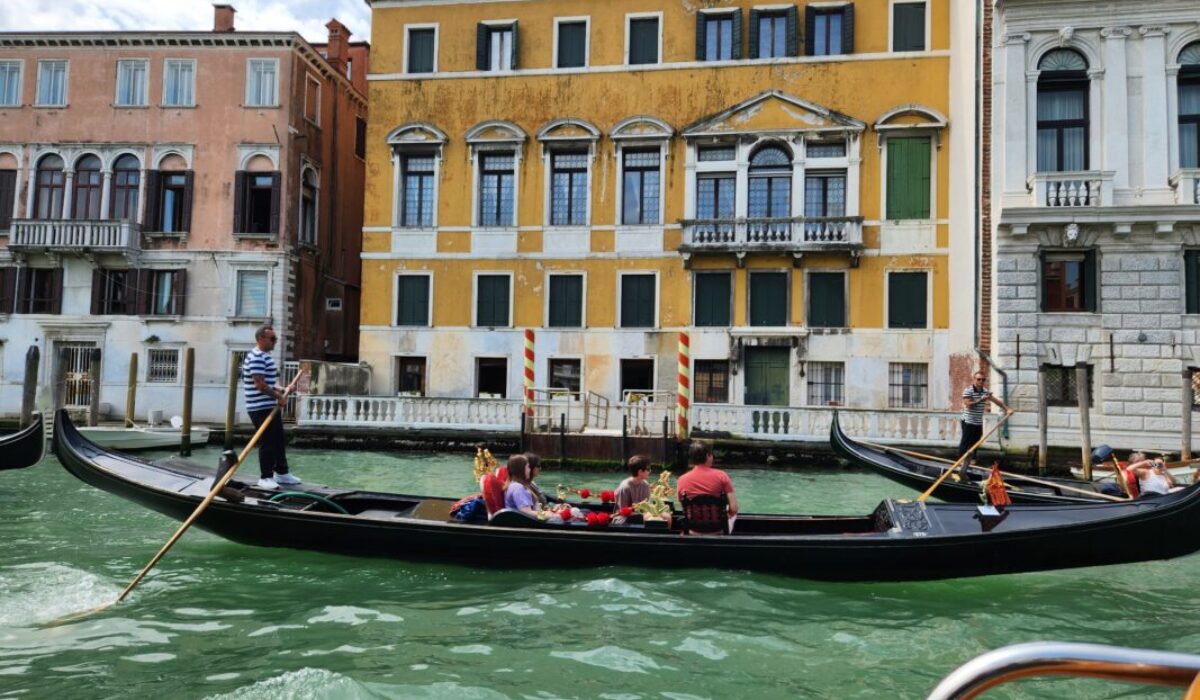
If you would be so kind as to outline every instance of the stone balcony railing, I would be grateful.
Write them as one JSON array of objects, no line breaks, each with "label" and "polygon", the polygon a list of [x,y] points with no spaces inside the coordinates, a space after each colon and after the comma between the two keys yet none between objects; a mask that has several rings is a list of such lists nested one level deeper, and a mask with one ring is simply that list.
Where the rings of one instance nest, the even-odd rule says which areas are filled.
[{"label": "stone balcony railing", "polygon": [[1036,173],[1028,179],[1027,186],[1032,196],[1032,206],[1057,208],[1111,206],[1113,202],[1112,181],[1113,173],[1097,171],[1079,171],[1077,172],[1052,172]]},{"label": "stone balcony railing", "polygon": [[699,219],[682,221],[683,239],[681,249],[685,252],[810,252],[844,250],[857,251],[863,247],[862,217],[810,217]]},{"label": "stone balcony railing", "polygon": [[1200,168],[1188,168],[1177,171],[1169,182],[1176,191],[1176,203],[1188,205],[1200,204]]},{"label": "stone balcony railing", "polygon": [[9,249],[18,252],[94,253],[98,252],[131,253],[140,249],[140,227],[138,223],[124,220],[97,220],[41,219],[35,220],[19,219],[12,222]]}]

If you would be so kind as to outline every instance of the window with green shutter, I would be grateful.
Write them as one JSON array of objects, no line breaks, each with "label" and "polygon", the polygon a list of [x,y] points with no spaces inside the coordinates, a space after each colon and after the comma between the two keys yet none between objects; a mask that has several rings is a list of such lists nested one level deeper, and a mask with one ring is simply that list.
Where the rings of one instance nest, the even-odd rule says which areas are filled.
[{"label": "window with green shutter", "polygon": [[660,62],[659,53],[659,19],[655,18],[638,18],[629,20],[628,33],[628,61],[629,65],[650,64],[656,64]]},{"label": "window with green shutter", "polygon": [[930,179],[931,175],[930,138],[926,137],[888,138],[887,142],[887,220],[930,219]]},{"label": "window with green shutter", "polygon": [[548,327],[578,328],[583,326],[583,275],[550,275],[549,280],[549,312]]},{"label": "window with green shutter", "polygon": [[892,50],[897,52],[908,51],[924,51],[926,47],[925,37],[926,31],[926,2],[908,2],[906,3],[897,3],[893,5],[892,31],[893,33]]},{"label": "window with green shutter", "polygon": [[431,278],[426,275],[402,275],[397,278],[397,297],[396,306],[397,310],[396,325],[403,326],[428,326],[430,322],[429,317],[430,282]]},{"label": "window with green shutter", "polygon": [[698,327],[728,327],[731,323],[731,301],[732,275],[726,272],[695,273],[694,316],[694,325]]},{"label": "window with green shutter", "polygon": [[587,23],[583,21],[572,21],[558,23],[557,61],[556,68],[574,68],[587,66]]},{"label": "window with green shutter", "polygon": [[754,272],[749,274],[749,320],[751,326],[787,326],[788,290],[788,276],[786,272]]},{"label": "window with green shutter", "polygon": [[510,275],[479,275],[477,279],[476,302],[476,325],[483,327],[505,327],[510,325],[509,318]]},{"label": "window with green shutter", "polygon": [[655,274],[627,274],[621,276],[620,328],[649,328],[654,327],[656,305],[655,292]]},{"label": "window with green shutter", "polygon": [[1186,305],[1186,313],[1191,314],[1200,313],[1200,250],[1187,250],[1185,254]]},{"label": "window with green shutter", "polygon": [[927,312],[927,272],[893,272],[888,274],[888,327],[896,329],[923,329],[928,327]]},{"label": "window with green shutter", "polygon": [[813,327],[827,327],[838,328],[846,326],[845,274],[841,272],[813,272],[808,275],[808,326]]}]

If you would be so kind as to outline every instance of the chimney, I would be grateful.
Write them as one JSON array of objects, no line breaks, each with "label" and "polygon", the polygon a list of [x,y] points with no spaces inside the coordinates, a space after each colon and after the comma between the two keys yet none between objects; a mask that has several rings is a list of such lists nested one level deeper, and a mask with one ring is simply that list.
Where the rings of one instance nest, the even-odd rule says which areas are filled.
[{"label": "chimney", "polygon": [[214,24],[213,31],[219,33],[235,32],[234,21],[235,9],[232,5],[226,4],[214,4]]},{"label": "chimney", "polygon": [[345,75],[348,43],[351,32],[334,17],[326,25],[328,32],[326,51],[327,61],[338,74]]}]

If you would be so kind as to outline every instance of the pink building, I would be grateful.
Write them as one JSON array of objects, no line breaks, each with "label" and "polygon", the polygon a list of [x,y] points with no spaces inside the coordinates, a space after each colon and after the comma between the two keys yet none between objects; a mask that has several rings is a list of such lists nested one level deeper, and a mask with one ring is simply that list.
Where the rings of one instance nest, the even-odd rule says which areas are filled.
[{"label": "pink building", "polygon": [[[236,32],[233,7],[218,4],[212,32],[0,33],[0,414],[19,411],[24,353],[33,344],[42,351],[42,383],[47,385],[63,348],[71,352],[68,404],[86,404],[91,381],[101,381],[101,401],[121,414],[131,353],[139,353],[141,387],[136,419],[153,409],[178,414],[184,348],[196,348],[196,419],[221,419],[230,358],[252,346],[255,328],[271,321],[282,338],[280,359],[352,360],[356,357],[369,47],[349,41],[349,30],[332,19],[327,44],[313,45],[294,32]],[[101,376],[88,377],[85,358],[91,348],[102,349]]]}]

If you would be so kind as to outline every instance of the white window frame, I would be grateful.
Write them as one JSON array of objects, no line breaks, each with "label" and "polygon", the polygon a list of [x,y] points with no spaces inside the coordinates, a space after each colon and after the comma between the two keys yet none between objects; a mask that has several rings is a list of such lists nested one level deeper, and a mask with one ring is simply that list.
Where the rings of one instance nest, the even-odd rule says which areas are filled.
[{"label": "white window frame", "polygon": [[551,362],[558,360],[575,360],[579,362],[580,374],[578,396],[570,397],[570,400],[579,400],[584,396],[587,390],[586,375],[586,366],[585,357],[581,354],[557,354],[549,355],[546,359],[546,363],[545,386],[553,392],[554,388],[551,384],[552,379]]},{"label": "white window frame", "polygon": [[[647,269],[639,270],[620,270],[617,274],[617,286],[616,293],[617,297],[616,322],[616,331],[652,331],[660,328],[661,286],[661,277],[658,270]],[[647,275],[653,275],[655,282],[655,293],[653,315],[653,325],[649,327],[625,327],[622,319],[623,309],[622,300],[623,292],[623,278],[630,275],[642,276]]]},{"label": "white window frame", "polygon": [[[651,396],[646,397],[651,398],[654,393],[658,391],[657,386],[658,377],[659,359],[656,355],[640,354],[641,355],[617,356],[616,377],[615,375],[618,400],[623,404],[625,403],[624,391],[621,387],[622,381],[622,363],[627,360],[634,361],[651,361],[651,377],[653,386],[649,389],[634,390]],[[674,398],[670,400],[674,403]]]},{"label": "white window frame", "polygon": [[[303,118],[308,122],[320,128],[321,122],[321,110],[322,104],[321,100],[322,88],[321,81],[306,70],[305,75],[305,101]],[[309,88],[315,85],[316,88],[315,93],[315,101],[314,118],[310,119],[307,114],[308,110]]]},{"label": "white window frame", "polygon": [[[900,332],[917,333],[928,332],[934,330],[933,307],[933,288],[934,268],[901,267],[887,270],[885,274],[885,279],[883,305],[883,313],[884,317],[883,330],[892,333]],[[922,328],[890,328],[890,278],[893,273],[924,273],[926,280],[926,326]],[[847,316],[849,316],[849,303],[847,303]],[[1041,286],[1039,277],[1039,287]]]},{"label": "white window frame", "polygon": [[[319,236],[320,214],[320,170],[317,165],[305,159],[301,168],[301,175],[297,195],[297,241],[301,244],[316,246]],[[310,170],[313,174],[315,182],[314,186],[313,229],[314,239],[310,241],[304,239],[303,201],[304,197],[304,176]]]},{"label": "white window frame", "polygon": [[[434,271],[398,271],[393,274],[393,290],[391,300],[391,316],[389,325],[394,328],[434,328],[433,318],[434,298]],[[427,278],[428,286],[428,298],[427,321],[426,325],[399,325],[398,320],[398,309],[397,305],[398,299],[399,281],[400,277],[416,277],[422,276]]]},{"label": "white window frame", "polygon": [[[544,276],[544,286],[545,292],[543,306],[543,327],[549,332],[568,332],[588,328],[587,319],[587,271],[575,269],[556,269],[554,270],[547,270]],[[550,278],[554,276],[572,276],[582,278],[580,326],[575,327],[567,326],[550,326],[550,299],[551,293]]]},{"label": "white window frame", "polygon": [[[163,70],[162,81],[163,85],[161,106],[172,108],[188,108],[196,106],[196,83],[197,61],[193,59],[166,58],[163,62]],[[175,104],[167,102],[168,92],[168,78],[170,71],[172,65],[182,65],[184,64],[190,64],[191,68],[191,74],[189,94],[191,99],[187,103]]]},{"label": "white window frame", "polygon": [[[923,225],[930,225],[938,222],[938,182],[937,155],[941,148],[940,144],[941,134],[939,129],[932,127],[898,131],[887,131],[877,130],[880,153],[880,199],[879,204],[880,220],[886,226],[892,225],[909,226],[916,224]],[[888,183],[887,179],[888,153],[887,141],[891,138],[900,139],[910,137],[920,138],[927,136],[930,140],[930,207],[928,219],[887,219],[887,205]],[[850,176],[848,171],[847,190],[848,194],[847,215],[851,215],[849,207]]]},{"label": "white window frame", "polygon": [[[147,385],[170,386],[178,386],[181,382],[184,345],[157,343],[153,346],[147,346],[146,351],[147,361],[143,380]],[[175,377],[169,381],[151,379],[151,371],[154,364],[150,356],[156,351],[169,351],[175,353]]]},{"label": "white window frame", "polygon": [[[615,198],[615,216],[614,220],[617,230],[662,230],[665,225],[665,201],[666,163],[670,142],[669,136],[647,140],[631,140],[621,139],[616,144],[616,170],[617,182]],[[649,224],[626,224],[623,219],[624,175],[624,153],[625,149],[634,150],[646,150],[657,149],[659,153],[659,201],[657,223]]]},{"label": "white window frame", "polygon": [[[580,139],[578,140],[555,140],[543,142],[544,192],[544,202],[543,221],[545,230],[591,230],[594,189],[593,174],[596,148],[594,139]],[[553,156],[555,152],[579,150],[581,146],[587,150],[587,178],[588,194],[584,222],[580,224],[563,224],[557,225],[552,223],[553,163]]]},{"label": "white window frame", "polygon": [[[397,353],[391,353],[391,366],[392,378],[390,390],[394,395],[404,397],[427,397],[429,393],[430,367],[429,355],[425,353],[419,353],[415,352],[407,353]],[[418,358],[423,360],[425,369],[424,379],[425,383],[424,392],[420,394],[415,394],[407,393],[401,394],[396,386],[398,383],[399,377],[397,371],[397,363],[400,358]]]},{"label": "white window frame", "polygon": [[[116,60],[116,75],[113,106],[119,108],[140,108],[149,106],[150,60],[146,58],[124,58]],[[139,63],[145,72],[145,78],[140,95],[136,96],[140,101],[128,103],[121,102],[122,75],[125,67]]]},{"label": "white window frame", "polygon": [[[70,59],[38,59],[38,65],[37,82],[35,86],[35,107],[58,108],[66,108],[69,104],[70,66]],[[41,89],[43,77],[43,67],[51,64],[63,64],[64,68],[63,87],[62,103],[45,103],[41,102]]]},{"label": "white window frame", "polygon": [[[931,13],[930,2],[927,0],[889,0],[888,9],[888,53],[898,53],[895,48],[894,6],[900,4],[908,4],[912,5],[919,4],[926,6],[924,15],[925,21],[924,52],[931,51]],[[899,52],[902,53],[917,53],[915,52]]]},{"label": "white window frame", "polygon": [[816,384],[810,380],[813,368],[813,365],[840,365],[842,370],[840,387],[842,400],[838,405],[843,406],[846,404],[847,387],[846,379],[847,371],[847,363],[846,359],[834,360],[814,360],[805,360],[804,395],[806,406],[816,406],[825,407],[831,405],[827,402],[818,404],[811,402],[811,393]]},{"label": "white window frame", "polygon": [[[663,44],[664,27],[662,10],[656,12],[626,13],[625,20],[624,65],[635,70],[642,66],[664,65]],[[638,19],[652,19],[657,19],[658,24],[657,51],[657,62],[648,64],[630,64],[631,48],[631,29],[632,21]]]},{"label": "white window frame", "polygon": [[[486,20],[479,22],[488,28],[488,72],[505,73],[511,73],[514,69],[512,68],[517,32],[517,19],[503,19],[501,20]],[[508,61],[498,60],[503,57],[494,55],[493,46],[493,34],[495,30],[503,31],[507,29],[511,34],[509,44]]]},{"label": "white window frame", "polygon": [[[713,8],[698,8],[695,21],[707,23],[710,18],[715,19],[729,18],[731,22],[739,10],[739,8],[734,8],[717,7]],[[744,60],[737,57],[727,59],[716,59],[710,60],[703,58],[695,58],[694,60],[701,63],[723,63],[731,61]],[[704,30],[707,37],[707,25]],[[731,42],[731,53],[733,48]],[[732,43],[733,37],[730,38]]]},{"label": "white window frame", "polygon": [[[410,35],[413,30],[432,29],[434,33],[432,71],[428,74],[432,75],[438,73],[439,68],[438,63],[439,54],[440,32],[439,23],[419,23],[417,24],[405,24],[403,29],[404,31],[404,42],[402,59],[404,75],[410,74],[409,65],[409,57]],[[425,73],[414,74],[417,75],[425,75]]]},{"label": "white window frame", "polygon": [[[497,270],[475,270],[472,275],[471,315],[472,319],[471,324],[473,328],[483,329],[504,328],[514,328],[514,306],[515,290],[514,285],[515,279],[513,271]],[[479,289],[478,284],[480,276],[508,277],[509,283],[507,325],[501,326],[483,326],[479,324],[478,314]]]},{"label": "white window frame", "polygon": [[436,143],[436,149],[430,155],[434,158],[433,181],[433,199],[430,226],[419,225],[411,226],[404,224],[405,170],[404,159],[408,157],[419,156],[425,153],[425,146],[392,144],[394,171],[393,214],[393,230],[414,232],[419,231],[436,231],[438,227],[438,217],[440,186],[440,173],[442,161],[442,144]]},{"label": "white window frame", "polygon": [[[473,387],[472,398],[487,400],[506,400],[511,392],[513,377],[513,358],[507,354],[484,353],[472,355]],[[505,386],[504,397],[480,397],[479,380],[479,363],[480,359],[501,359],[505,361]],[[523,396],[523,388],[518,392]]]},{"label": "white window frame", "polygon": [[[244,107],[256,109],[265,108],[279,108],[280,66],[279,58],[246,58]],[[269,104],[254,104],[251,100],[251,91],[253,70],[252,66],[257,63],[271,63],[274,67],[273,95]],[[261,91],[254,91],[256,96]]]},{"label": "white window frame", "polygon": [[[520,172],[523,159],[524,142],[507,141],[505,142],[480,142],[470,144],[472,167],[472,198],[471,225],[472,229],[490,231],[515,231],[518,227],[520,208]],[[513,155],[513,212],[511,224],[503,225],[483,225],[480,220],[480,198],[482,194],[481,179],[483,174],[482,161],[484,156],[511,152]]]},{"label": "white window frame", "polygon": [[24,73],[25,59],[7,59],[0,60],[0,64],[15,64],[17,68],[16,75],[16,101],[13,103],[5,103],[0,100],[0,108],[21,107],[23,103]]},{"label": "white window frame", "polygon": [[[893,360],[889,359],[887,369],[887,379],[885,401],[887,408],[920,409],[928,409],[930,405],[931,393],[933,388],[932,381],[931,362],[927,359],[909,359]],[[890,402],[891,378],[891,367],[893,364],[900,365],[924,365],[926,371],[925,400],[922,405],[900,406],[893,407]]]},{"label": "white window frame", "polygon": [[[553,22],[554,27],[553,34],[551,64],[555,70],[569,71],[586,69],[590,67],[590,16],[571,16],[569,17],[554,17]],[[584,65],[577,67],[562,67],[558,66],[559,50],[560,24],[572,24],[581,22],[585,25]]]},{"label": "white window frame", "polygon": [[[272,273],[269,267],[263,266],[240,266],[233,268],[234,276],[233,295],[231,309],[231,317],[239,319],[272,319],[271,309],[272,295]],[[262,273],[266,275],[264,307],[266,314],[262,316],[254,316],[244,315],[239,307],[241,295],[240,293],[242,273]]]}]

